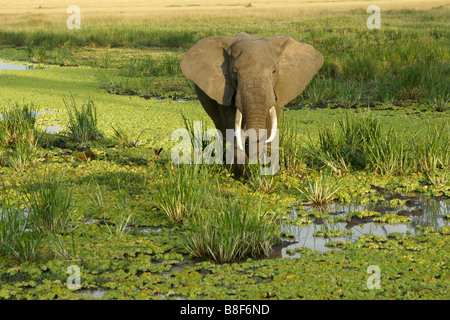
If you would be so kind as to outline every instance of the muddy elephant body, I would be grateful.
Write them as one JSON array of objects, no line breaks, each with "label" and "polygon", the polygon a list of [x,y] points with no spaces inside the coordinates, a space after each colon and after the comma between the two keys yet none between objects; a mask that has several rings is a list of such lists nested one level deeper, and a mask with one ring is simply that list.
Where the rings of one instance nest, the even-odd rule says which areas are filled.
[{"label": "muddy elephant body", "polygon": [[[256,148],[248,148],[259,154],[262,148],[273,141],[277,136],[278,122],[280,118],[280,108],[300,94],[323,64],[323,56],[310,45],[299,42],[288,36],[278,36],[263,38],[245,33],[241,33],[234,37],[218,36],[208,37],[200,40],[189,49],[181,61],[181,69],[184,75],[195,83],[195,88],[199,99],[203,107],[225,139],[227,129],[232,130],[236,133],[234,137],[225,141],[235,147],[236,151],[245,149],[245,134],[241,136],[241,129],[244,134],[252,129],[256,134],[256,139],[249,141],[256,144]],[[252,160],[254,155],[248,154],[248,149],[247,154]]]}]

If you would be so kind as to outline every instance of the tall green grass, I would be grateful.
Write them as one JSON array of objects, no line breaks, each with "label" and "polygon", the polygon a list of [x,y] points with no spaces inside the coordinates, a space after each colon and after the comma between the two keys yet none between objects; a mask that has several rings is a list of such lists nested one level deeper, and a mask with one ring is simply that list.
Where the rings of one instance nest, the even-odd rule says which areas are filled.
[{"label": "tall green grass", "polygon": [[227,198],[222,196],[220,197],[215,197],[211,208],[203,208],[196,214],[191,216],[188,220],[188,229],[184,234],[184,245],[189,252],[193,255],[200,258],[213,261],[217,263],[225,263],[248,258],[256,258],[262,256],[268,256],[272,249],[272,247],[279,239],[280,232],[274,216],[270,216],[262,209],[260,204],[248,199],[244,200],[237,198]]},{"label": "tall green grass", "polygon": [[82,105],[79,110],[73,97],[69,100],[64,99],[64,103],[69,117],[69,122],[68,126],[69,132],[69,138],[79,142],[93,141],[104,138],[104,134],[99,130],[98,126],[97,109],[94,104],[93,100],[89,100]]},{"label": "tall green grass", "polygon": [[249,199],[243,200],[238,196],[225,196],[216,188],[218,184],[216,178],[212,177],[206,166],[194,165],[186,165],[175,167],[167,167],[168,172],[164,172],[165,180],[157,185],[156,204],[168,217],[171,221],[179,225],[183,233],[182,243],[191,254],[202,259],[211,260],[218,263],[224,263],[251,257],[258,257],[268,255],[274,243],[278,240],[279,228],[272,216],[267,215],[261,205]]},{"label": "tall green grass", "polygon": [[29,218],[33,221],[34,226],[41,232],[60,233],[69,231],[73,220],[74,206],[72,189],[68,188],[62,180],[47,174],[42,177],[35,182],[29,182],[20,188],[20,192],[26,205],[30,212]]},{"label": "tall green grass", "polygon": [[210,193],[215,182],[210,176],[206,166],[194,165],[183,165],[167,167],[167,171],[163,173],[165,177],[164,181],[157,188],[157,193],[156,202],[159,207],[169,218],[174,223],[182,222],[191,215],[196,214],[210,199]]},{"label": "tall green grass", "polygon": [[28,261],[34,261],[40,259],[40,253],[39,251],[43,242],[43,235],[34,229],[34,225],[28,217],[24,210],[13,206],[8,199],[4,197],[1,204],[0,211],[0,255],[13,258],[19,262]]},{"label": "tall green grass", "polygon": [[299,129],[296,124],[289,120],[289,118],[282,113],[281,118],[279,122],[280,127],[279,128],[279,164],[281,169],[285,171],[297,171],[301,170],[304,166],[303,157],[303,140],[299,133]]},{"label": "tall green grass", "polygon": [[69,257],[58,234],[72,232],[75,225],[73,217],[74,209],[72,191],[62,181],[47,174],[35,181],[29,181],[14,189],[14,197],[6,192],[5,186],[3,186],[2,197],[0,203],[0,255],[11,258],[19,262],[39,260],[49,256],[49,250],[60,256]]},{"label": "tall green grass", "polygon": [[139,77],[162,76],[174,76],[181,73],[180,66],[181,57],[166,53],[162,55],[157,57],[151,56],[143,57],[145,58],[134,59],[124,64],[121,69],[120,75],[128,77]]},{"label": "tall green grass", "polygon": [[137,136],[134,134],[127,131],[120,126],[116,126],[116,127],[112,126],[115,138],[119,141],[120,146],[123,148],[127,148],[138,147],[140,141],[139,140],[141,136],[144,132],[147,129],[143,129]]},{"label": "tall green grass", "polygon": [[35,126],[35,119],[33,110],[31,105],[26,104],[22,106],[16,102],[15,104],[1,108],[0,111],[2,117],[0,120],[0,166],[9,166],[20,170],[28,167],[34,164],[38,160],[40,155],[38,145],[39,138]]},{"label": "tall green grass", "polygon": [[431,127],[425,132],[419,132],[409,137],[402,135],[393,128],[382,128],[381,120],[368,113],[355,116],[347,115],[332,127],[321,129],[318,134],[318,140],[310,138],[304,150],[306,163],[313,167],[321,168],[326,167],[339,174],[353,170],[370,170],[383,175],[398,174],[405,174],[411,172],[421,172],[426,173],[449,169],[449,146],[448,142],[450,137],[448,124],[443,125],[442,128]]}]

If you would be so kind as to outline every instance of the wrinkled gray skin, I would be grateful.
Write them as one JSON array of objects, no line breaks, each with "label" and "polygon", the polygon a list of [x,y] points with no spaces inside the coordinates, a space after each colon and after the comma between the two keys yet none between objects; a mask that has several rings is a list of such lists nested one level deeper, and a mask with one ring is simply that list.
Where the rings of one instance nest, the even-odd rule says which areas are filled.
[{"label": "wrinkled gray skin", "polygon": [[[201,39],[187,51],[181,62],[181,69],[184,75],[195,83],[195,88],[199,99],[206,112],[210,116],[218,130],[226,137],[226,129],[235,129],[236,123],[236,117],[242,116],[241,129],[246,130],[252,128],[259,134],[259,129],[267,129],[267,136],[263,137],[258,135],[259,146],[267,141],[271,133],[273,121],[277,124],[280,117],[280,108],[299,95],[321,67],[323,62],[323,56],[310,45],[296,41],[288,36],[278,36],[263,38],[245,33],[240,33],[236,37],[214,36]],[[276,112],[271,112],[276,118],[271,117],[269,110],[274,106]]]}]

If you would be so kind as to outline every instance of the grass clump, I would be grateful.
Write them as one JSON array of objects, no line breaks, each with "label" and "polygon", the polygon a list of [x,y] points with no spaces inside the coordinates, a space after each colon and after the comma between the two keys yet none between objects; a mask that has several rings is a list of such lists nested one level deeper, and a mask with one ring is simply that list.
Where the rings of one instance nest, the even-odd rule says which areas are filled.
[{"label": "grass clump", "polygon": [[302,194],[303,200],[306,203],[319,205],[323,205],[327,204],[333,200],[335,193],[340,189],[339,182],[335,178],[331,177],[331,175],[320,172],[319,176],[314,179],[310,179],[306,181],[306,185],[302,186],[301,188],[297,188],[300,192]]},{"label": "grass clump", "polygon": [[116,127],[112,126],[115,138],[119,141],[120,146],[123,148],[130,148],[137,147],[139,144],[139,140],[145,129],[140,132],[137,136],[123,129],[122,127],[118,126]]},{"label": "grass clump", "polygon": [[0,166],[9,166],[18,169],[23,169],[32,165],[39,159],[39,152],[38,143],[39,139],[35,127],[35,120],[34,113],[31,105],[26,104],[22,106],[16,103],[11,106],[5,107],[1,110],[0,127]]},{"label": "grass clump", "polygon": [[13,204],[12,197],[8,196],[5,188],[3,188],[0,211],[0,256],[8,257],[20,263],[26,261],[36,261],[45,257],[45,249],[51,250],[58,255],[69,256],[58,234],[73,231],[72,225],[74,209],[71,189],[66,188],[62,182],[47,174],[46,174],[36,182],[28,182],[16,188],[16,197],[20,204]]},{"label": "grass clump", "polygon": [[38,231],[45,232],[62,232],[67,231],[72,220],[74,211],[73,200],[73,194],[71,189],[66,187],[62,181],[50,175],[46,174],[36,182],[29,182],[20,188],[25,204],[30,209],[30,217]]},{"label": "grass clump", "polygon": [[87,102],[83,104],[80,110],[77,107],[74,99],[72,98],[70,102],[64,99],[64,103],[69,117],[69,123],[68,128],[70,132],[70,138],[76,141],[83,142],[96,140],[104,138],[104,134],[98,129],[97,110],[92,100],[88,100]]},{"label": "grass clump", "polygon": [[196,165],[183,165],[179,166],[168,167],[167,169],[165,181],[158,186],[157,197],[156,202],[159,207],[169,218],[172,222],[177,223],[187,218],[192,214],[196,213],[209,199],[209,195],[214,181],[209,175],[207,170],[204,166]]},{"label": "grass clump", "polygon": [[189,252],[195,256],[204,259],[213,261],[217,263],[225,263],[246,258],[254,258],[262,256],[268,256],[273,246],[279,239],[279,228],[273,216],[269,216],[259,206],[252,201],[248,199],[242,200],[238,198],[234,199],[221,197],[216,197],[213,202],[213,209],[203,209],[198,214],[191,216],[188,222],[188,229],[184,235],[184,245]]},{"label": "grass clump", "polygon": [[303,158],[303,149],[302,147],[303,141],[299,133],[299,129],[298,125],[293,123],[289,121],[288,117],[283,114],[280,121],[279,148],[279,160],[280,168],[285,171],[296,171],[301,170],[304,165]]},{"label": "grass clump", "polygon": [[39,249],[41,246],[43,237],[40,233],[33,229],[33,225],[25,211],[19,208],[12,206],[9,200],[4,198],[0,210],[0,255],[10,257],[19,262],[28,261],[35,261],[39,259]]}]

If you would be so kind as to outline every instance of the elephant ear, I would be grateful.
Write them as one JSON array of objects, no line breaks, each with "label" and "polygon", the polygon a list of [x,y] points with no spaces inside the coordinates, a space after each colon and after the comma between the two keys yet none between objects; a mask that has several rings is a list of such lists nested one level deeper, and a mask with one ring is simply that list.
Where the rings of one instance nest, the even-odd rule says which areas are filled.
[{"label": "elephant ear", "polygon": [[288,36],[276,36],[267,38],[279,51],[278,67],[279,71],[278,78],[274,88],[277,99],[277,104],[281,106],[285,105],[299,95],[304,89],[321,67],[323,63],[323,56],[309,44],[299,42]]},{"label": "elephant ear", "polygon": [[200,40],[187,51],[180,64],[182,72],[186,77],[190,79],[211,98],[215,100],[220,104],[230,106],[233,98],[234,92],[228,72],[228,58],[227,49],[238,40],[234,37],[216,36],[211,36]]}]

